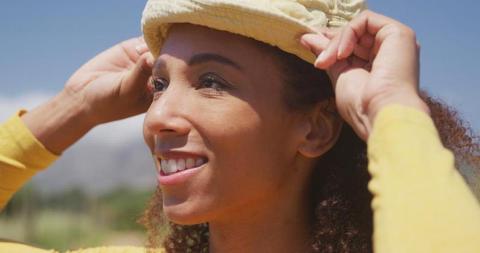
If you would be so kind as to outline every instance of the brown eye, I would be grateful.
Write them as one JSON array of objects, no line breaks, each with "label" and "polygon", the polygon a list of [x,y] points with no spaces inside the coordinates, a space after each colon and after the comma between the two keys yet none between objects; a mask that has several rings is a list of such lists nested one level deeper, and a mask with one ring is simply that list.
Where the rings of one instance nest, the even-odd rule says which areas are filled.
[{"label": "brown eye", "polygon": [[167,89],[168,85],[168,81],[164,78],[153,78],[152,80],[153,92],[155,93],[159,92],[163,92]]},{"label": "brown eye", "polygon": [[197,88],[198,89],[206,88],[215,90],[216,91],[221,91],[225,90],[229,88],[229,86],[226,82],[226,81],[216,75],[212,73],[206,73],[200,77],[199,84]]}]

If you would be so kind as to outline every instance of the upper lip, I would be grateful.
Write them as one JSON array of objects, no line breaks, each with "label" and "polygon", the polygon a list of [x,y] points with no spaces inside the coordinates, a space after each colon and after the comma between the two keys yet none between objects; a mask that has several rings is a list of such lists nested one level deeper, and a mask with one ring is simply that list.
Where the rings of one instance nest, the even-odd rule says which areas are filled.
[{"label": "upper lip", "polygon": [[168,151],[156,151],[155,154],[158,157],[163,160],[174,159],[178,159],[197,158],[202,158],[207,159],[207,157],[206,156],[196,152],[186,151],[174,150],[170,150]]}]

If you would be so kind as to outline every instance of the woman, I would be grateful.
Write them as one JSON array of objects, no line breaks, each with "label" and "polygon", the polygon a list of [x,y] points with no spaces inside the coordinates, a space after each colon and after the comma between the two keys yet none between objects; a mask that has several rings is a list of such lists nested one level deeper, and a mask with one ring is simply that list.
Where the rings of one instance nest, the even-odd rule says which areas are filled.
[{"label": "woman", "polygon": [[[156,235],[163,224],[162,211],[173,228],[164,243],[166,252],[470,252],[479,251],[480,206],[454,167],[453,155],[442,146],[431,117],[440,119],[437,127],[455,126],[447,131],[460,133],[459,139],[445,143],[457,153],[462,152],[464,160],[478,167],[478,148],[446,110],[429,99],[423,100],[418,92],[418,48],[414,34],[408,27],[381,15],[363,10],[363,2],[311,1],[148,1],[144,14],[144,34],[150,49],[156,58],[152,78],[153,100],[145,118],[144,134],[158,167],[159,190],[143,220],[150,229],[152,246],[159,246]],[[112,113],[99,116],[87,106],[91,125],[107,121]],[[367,192],[367,176],[364,140],[368,145],[369,170],[371,177]],[[296,41],[294,37],[300,29],[306,29],[305,21],[311,30]],[[355,16],[341,31],[323,27],[343,25]]]}]

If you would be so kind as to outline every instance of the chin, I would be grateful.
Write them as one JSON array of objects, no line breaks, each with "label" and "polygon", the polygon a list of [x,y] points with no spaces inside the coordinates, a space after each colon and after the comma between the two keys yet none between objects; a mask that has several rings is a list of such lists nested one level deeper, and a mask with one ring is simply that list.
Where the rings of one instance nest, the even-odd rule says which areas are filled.
[{"label": "chin", "polygon": [[179,204],[173,205],[166,205],[164,202],[163,211],[165,216],[169,221],[179,225],[193,225],[200,224],[208,222],[207,216],[205,212],[201,212],[200,209],[186,203]]}]

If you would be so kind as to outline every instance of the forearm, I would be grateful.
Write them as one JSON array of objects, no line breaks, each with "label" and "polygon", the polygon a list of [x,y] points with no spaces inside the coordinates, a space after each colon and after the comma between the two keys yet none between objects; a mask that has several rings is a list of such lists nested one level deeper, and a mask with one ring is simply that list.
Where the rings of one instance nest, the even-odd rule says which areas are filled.
[{"label": "forearm", "polygon": [[373,124],[375,121],[378,113],[383,109],[389,106],[394,105],[399,105],[408,107],[424,113],[430,116],[430,110],[428,106],[420,97],[417,92],[411,91],[399,91],[388,92],[378,95],[373,98],[369,100],[365,107],[365,117],[361,117],[367,121],[364,125],[368,126],[364,128],[369,129],[368,135],[369,137],[373,128]]},{"label": "forearm", "polygon": [[38,172],[46,168],[54,162],[58,157],[47,150],[42,143],[40,143],[22,121],[19,117],[25,112],[19,112],[0,125],[0,209],[6,205],[11,196],[27,182],[33,176]]},{"label": "forearm", "polygon": [[[355,132],[362,140],[367,141],[369,138],[374,127],[373,126],[378,113],[386,107],[394,105],[400,105],[420,111],[430,116],[430,110],[425,101],[423,101],[416,89],[411,87],[418,87],[415,85],[398,85],[379,88],[379,91],[364,91],[368,88],[363,88],[363,90],[358,90],[347,91],[350,93],[359,93],[359,96],[351,99],[347,102],[348,96],[339,94],[336,95],[336,101],[339,112],[343,119],[352,127]],[[365,95],[361,95],[362,91]]]},{"label": "forearm", "polygon": [[374,211],[374,235],[375,253],[387,252],[480,252],[480,244],[477,239],[480,232],[480,207],[474,196],[454,166],[454,157],[452,153],[443,147],[433,122],[426,114],[403,106],[389,106],[380,112],[376,120],[374,130],[368,141],[369,170],[372,176],[369,188],[373,195],[372,207]]},{"label": "forearm", "polygon": [[50,151],[56,154],[60,154],[87,133],[95,124],[88,118],[86,113],[87,109],[84,104],[81,97],[62,91],[49,101],[41,105],[22,116],[22,120],[36,138]]}]

